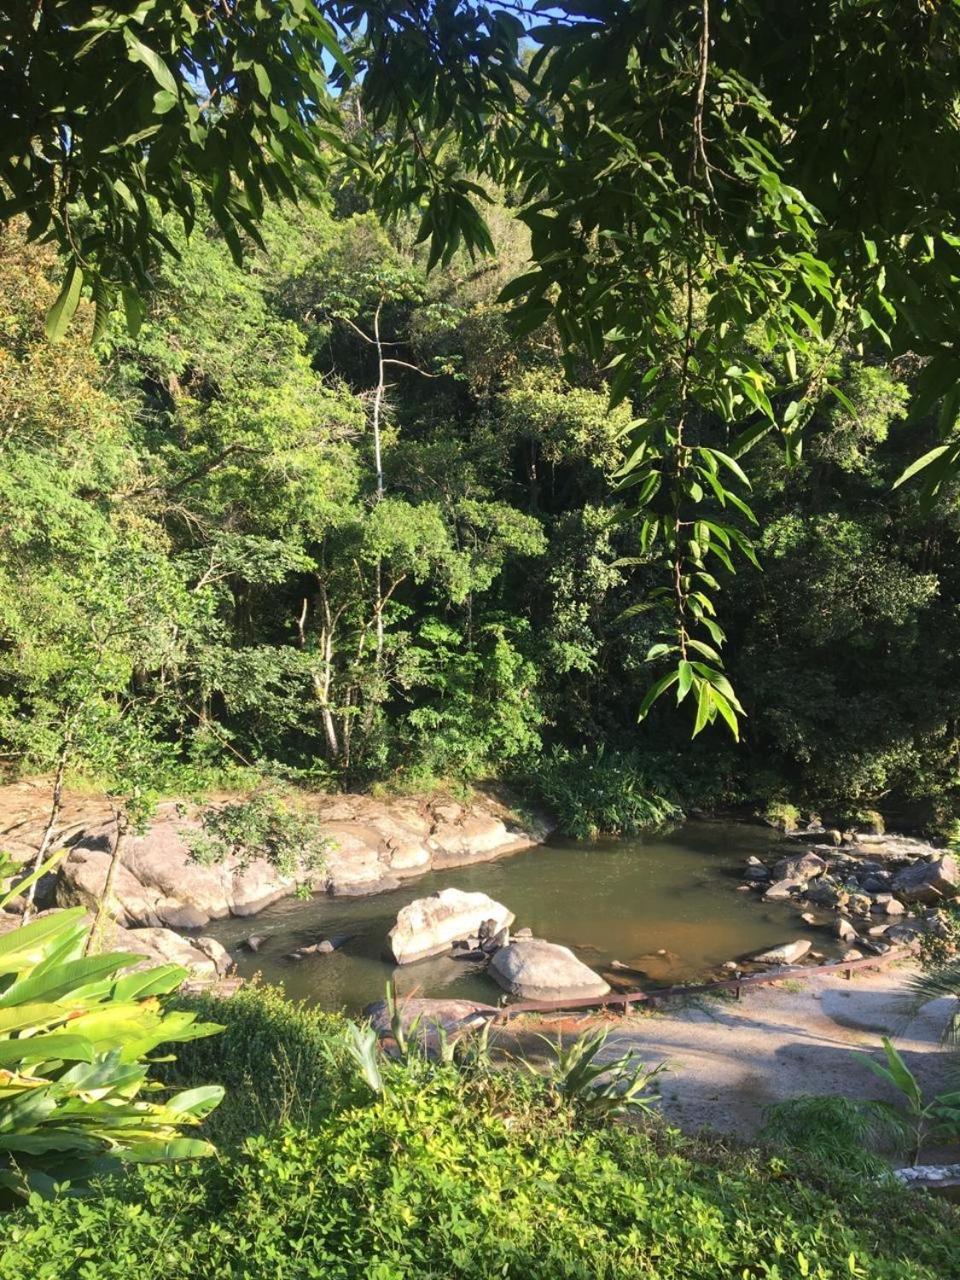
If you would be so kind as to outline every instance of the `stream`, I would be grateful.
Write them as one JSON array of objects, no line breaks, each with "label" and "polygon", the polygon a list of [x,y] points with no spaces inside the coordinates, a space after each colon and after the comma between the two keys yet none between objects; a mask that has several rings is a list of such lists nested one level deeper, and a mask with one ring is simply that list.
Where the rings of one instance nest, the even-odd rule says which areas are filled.
[{"label": "stream", "polygon": [[[746,857],[769,854],[779,837],[768,828],[738,823],[690,822],[668,834],[591,843],[558,840],[493,861],[421,876],[390,892],[360,897],[285,899],[253,917],[221,920],[205,929],[234,953],[242,977],[261,973],[264,980],[284,987],[288,995],[330,1009],[354,1010],[383,997],[386,980],[393,974],[400,993],[496,1001],[500,991],[476,964],[440,956],[396,969],[381,958],[383,943],[400,907],[447,886],[486,893],[516,913],[515,928],[530,926],[536,936],[567,945],[590,967],[604,973],[614,959],[642,971],[629,985],[640,988],[698,979],[712,974],[724,962],[807,933],[796,906],[781,902],[764,903],[754,894],[738,890]],[[285,958],[298,947],[335,935],[350,935],[350,940],[334,953],[295,961]],[[822,931],[815,945],[827,955],[839,955],[836,944]],[[239,946],[253,933],[266,938],[256,955]]]}]

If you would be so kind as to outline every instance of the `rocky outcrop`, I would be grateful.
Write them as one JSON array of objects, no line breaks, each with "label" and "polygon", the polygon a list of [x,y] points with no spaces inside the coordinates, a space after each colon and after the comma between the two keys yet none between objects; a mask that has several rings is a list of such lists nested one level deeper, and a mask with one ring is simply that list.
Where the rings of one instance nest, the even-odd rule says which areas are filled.
[{"label": "rocky outcrop", "polygon": [[[187,970],[189,979],[195,983],[215,983],[233,969],[233,961],[225,948],[213,938],[201,937],[187,939],[170,929],[160,927],[124,928],[115,921],[107,921],[99,936],[98,951],[126,952],[144,956],[142,963],[129,966],[131,971],[171,964],[179,965]],[[20,916],[0,911],[0,935],[20,927]],[[57,908],[37,914],[34,919],[55,914]],[[88,923],[93,925],[94,917],[92,911],[88,916]]]},{"label": "rocky outcrop", "polygon": [[415,900],[399,911],[396,923],[387,936],[387,954],[399,965],[407,964],[449,951],[454,942],[481,933],[491,936],[510,926],[515,918],[512,912],[483,893],[470,893],[449,887],[427,898]]},{"label": "rocky outcrop", "polygon": [[549,1001],[584,998],[599,998],[609,993],[610,987],[603,979],[579,960],[569,948],[537,939],[516,940],[495,953],[489,964],[488,973],[507,992],[522,999]]},{"label": "rocky outcrop", "polygon": [[[167,808],[143,836],[127,836],[113,883],[111,909],[119,925],[195,930],[218,918],[251,915],[290,893],[296,886],[295,878],[282,877],[268,861],[257,859],[244,866],[236,857],[215,866],[203,866],[192,858],[187,838],[190,829],[198,825]],[[106,824],[80,838],[61,867],[58,889],[59,905],[83,905],[94,909],[102,897],[110,864],[113,835],[111,824]]]},{"label": "rocky outcrop", "polygon": [[892,883],[893,893],[904,902],[914,902],[929,904],[956,897],[960,891],[960,868],[955,858],[949,853],[926,862],[918,862],[899,871]]},{"label": "rocky outcrop", "polygon": [[[402,880],[429,870],[490,859],[540,842],[549,833],[546,824],[519,827],[504,804],[486,795],[468,807],[453,800],[375,799],[363,796],[310,797],[309,803],[329,844],[322,871],[285,878],[270,863],[258,858],[243,866],[237,858],[212,866],[201,865],[192,858],[187,838],[198,823],[195,811],[184,816],[180,806],[165,804],[144,836],[127,836],[113,885],[111,911],[121,926],[199,930],[218,918],[252,915],[293,892],[299,882],[338,896],[363,895],[398,887]],[[95,907],[103,895],[114,836],[110,822],[90,824],[75,842],[60,872],[56,895],[59,904]]]}]

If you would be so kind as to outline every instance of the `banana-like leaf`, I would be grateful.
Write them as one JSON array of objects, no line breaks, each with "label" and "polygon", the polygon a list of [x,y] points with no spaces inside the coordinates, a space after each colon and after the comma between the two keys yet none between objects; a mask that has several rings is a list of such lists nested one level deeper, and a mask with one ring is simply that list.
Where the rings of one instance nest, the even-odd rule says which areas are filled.
[{"label": "banana-like leaf", "polygon": [[0,937],[0,973],[19,972],[29,966],[41,962],[45,957],[47,948],[52,941],[61,940],[79,924],[85,920],[86,912],[83,907],[64,910],[22,926]]},{"label": "banana-like leaf", "polygon": [[35,1000],[57,1001],[73,994],[78,995],[82,993],[84,986],[104,976],[111,975],[123,968],[142,961],[142,956],[136,953],[110,953],[99,955],[91,955],[59,965],[43,973],[28,975],[18,980],[0,996],[0,1008]]},{"label": "banana-like leaf", "polygon": [[127,1163],[154,1163],[197,1158],[214,1154],[215,1149],[209,1142],[199,1139],[176,1138],[165,1142],[153,1142],[138,1144],[121,1153],[121,1158]]},{"label": "banana-like leaf", "polygon": [[55,1060],[76,1060],[89,1062],[93,1060],[95,1049],[90,1040],[80,1035],[53,1033],[0,1041],[0,1067],[6,1067],[18,1063],[43,1063]]},{"label": "banana-like leaf", "polygon": [[169,1114],[176,1115],[191,1116],[198,1119],[204,1117],[222,1101],[225,1091],[222,1086],[203,1086],[180,1092],[168,1101],[165,1109]]}]

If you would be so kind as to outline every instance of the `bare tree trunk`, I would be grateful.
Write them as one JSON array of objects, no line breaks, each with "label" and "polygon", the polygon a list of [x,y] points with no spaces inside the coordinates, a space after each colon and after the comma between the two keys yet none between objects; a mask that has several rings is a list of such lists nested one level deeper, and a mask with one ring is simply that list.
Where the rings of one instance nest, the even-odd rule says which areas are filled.
[{"label": "bare tree trunk", "polygon": [[[319,632],[319,645],[322,658],[322,670],[311,675],[315,695],[320,705],[321,717],[330,758],[335,761],[340,758],[340,745],[333,713],[330,705],[333,676],[333,639],[339,613],[334,617],[331,612],[324,582],[318,577],[318,596],[323,622]],[[306,649],[306,622],[309,606],[308,599],[304,598],[301,612],[296,621],[300,649]]]},{"label": "bare tree trunk", "polygon": [[116,831],[115,843],[97,912],[84,949],[84,955],[96,953],[100,946],[104,923],[107,913],[117,869],[119,865],[129,826],[129,819],[122,807],[114,807],[114,816]]},{"label": "bare tree trunk", "polygon": [[[32,868],[32,872],[36,873],[42,865],[50,849],[62,809],[62,796],[64,777],[72,745],[72,726],[68,724],[64,734],[54,780],[50,812]],[[22,919],[25,925],[28,921],[34,906],[37,882],[33,882],[28,891]]]},{"label": "bare tree trunk", "polygon": [[[381,299],[374,316],[374,338],[377,352],[378,376],[373,403],[372,423],[376,479],[375,496],[376,504],[383,500],[385,489],[381,447],[381,415],[386,386],[383,344],[380,333]],[[374,571],[374,584],[375,594],[374,605],[376,632],[376,670],[379,678],[382,666],[384,643],[382,581],[382,565],[378,557]]]}]

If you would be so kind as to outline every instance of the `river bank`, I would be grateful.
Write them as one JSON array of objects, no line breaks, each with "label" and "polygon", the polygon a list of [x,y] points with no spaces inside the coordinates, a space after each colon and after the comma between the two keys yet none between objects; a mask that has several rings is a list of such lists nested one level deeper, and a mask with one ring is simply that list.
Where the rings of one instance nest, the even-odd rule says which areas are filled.
[{"label": "river bank", "polygon": [[950,1085],[951,1057],[939,1051],[943,1030],[955,1002],[948,997],[918,1005],[909,985],[917,967],[906,961],[879,972],[857,971],[849,978],[812,969],[787,976],[783,982],[751,989],[741,1000],[698,997],[662,1005],[656,1011],[639,1014],[526,1015],[502,1030],[500,1044],[536,1062],[546,1052],[541,1036],[571,1038],[594,1026],[606,1026],[610,1033],[603,1054],[612,1059],[632,1049],[649,1067],[665,1062],[670,1070],[661,1080],[662,1114],[689,1134],[707,1128],[745,1140],[756,1136],[766,1106],[803,1095],[897,1100],[854,1055],[855,1050],[876,1055],[882,1035],[890,1035],[929,1097]]}]

